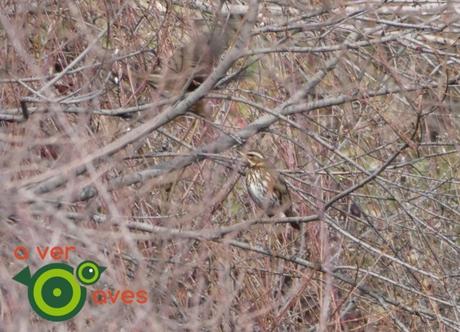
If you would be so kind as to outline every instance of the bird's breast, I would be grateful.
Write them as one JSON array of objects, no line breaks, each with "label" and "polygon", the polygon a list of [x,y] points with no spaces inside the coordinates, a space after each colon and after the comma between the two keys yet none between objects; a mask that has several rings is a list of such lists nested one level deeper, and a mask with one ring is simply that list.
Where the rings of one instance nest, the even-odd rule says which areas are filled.
[{"label": "bird's breast", "polygon": [[277,199],[275,194],[269,191],[270,185],[267,178],[256,172],[252,171],[247,175],[246,182],[247,187],[249,194],[258,207],[264,209],[270,208],[277,204]]}]

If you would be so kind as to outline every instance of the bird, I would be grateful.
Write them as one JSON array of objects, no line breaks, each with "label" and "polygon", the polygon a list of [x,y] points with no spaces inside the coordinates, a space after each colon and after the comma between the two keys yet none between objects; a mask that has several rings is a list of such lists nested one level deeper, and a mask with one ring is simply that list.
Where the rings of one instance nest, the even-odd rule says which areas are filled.
[{"label": "bird", "polygon": [[[258,151],[251,151],[244,153],[238,152],[247,160],[248,168],[245,177],[245,183],[249,195],[258,208],[262,209],[270,218],[277,214],[282,216],[291,217],[295,216],[292,207],[292,201],[286,183],[281,177],[278,171],[270,164],[262,153]],[[290,225],[297,230],[300,230],[300,224],[296,222],[291,222]]]},{"label": "bird", "polygon": [[[192,30],[190,40],[177,48],[168,62],[161,80],[162,83],[161,90],[165,90],[174,95],[179,96],[185,92],[191,92],[197,89],[206,79],[210,74],[224,52],[233,42],[238,33],[244,15],[237,13],[232,14],[225,18],[221,15],[217,17],[211,27],[207,27],[204,21],[197,20],[196,27]],[[190,108],[190,112],[206,117],[204,100],[200,100]]]}]

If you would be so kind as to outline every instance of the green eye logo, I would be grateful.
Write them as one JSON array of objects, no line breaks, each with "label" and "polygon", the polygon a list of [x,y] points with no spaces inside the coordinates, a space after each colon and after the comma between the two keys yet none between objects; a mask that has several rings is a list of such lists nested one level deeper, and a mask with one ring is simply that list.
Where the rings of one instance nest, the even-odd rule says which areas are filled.
[{"label": "green eye logo", "polygon": [[67,320],[75,316],[82,308],[86,299],[86,288],[80,285],[79,282],[85,285],[91,285],[98,281],[102,273],[106,268],[102,267],[91,261],[83,261],[77,268],[74,276],[72,267],[63,263],[53,263],[43,266],[32,276],[29,267],[26,267],[13,277],[14,280],[27,286],[28,288],[28,299],[33,309],[37,314],[46,319],[52,321],[62,321]]}]

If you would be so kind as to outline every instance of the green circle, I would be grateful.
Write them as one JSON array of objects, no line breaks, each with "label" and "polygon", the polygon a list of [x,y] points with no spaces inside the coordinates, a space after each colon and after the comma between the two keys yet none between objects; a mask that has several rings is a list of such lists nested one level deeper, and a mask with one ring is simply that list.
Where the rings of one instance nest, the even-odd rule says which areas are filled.
[{"label": "green circle", "polygon": [[[66,270],[56,268],[44,272],[38,276],[33,286],[33,299],[38,310],[51,317],[56,318],[66,317],[69,315],[76,314],[79,310],[79,305],[82,299],[82,294],[81,287],[75,279],[72,273]],[[50,295],[47,288],[49,284],[53,285],[52,287],[56,288],[55,283],[58,283],[61,290],[65,293],[70,294],[70,296],[65,296],[65,300],[70,300],[66,301],[54,300]],[[45,283],[47,286],[44,290]],[[78,307],[78,311],[74,312]],[[49,300],[51,303],[47,304]]]},{"label": "green circle", "polygon": [[62,294],[62,290],[59,288],[54,288],[52,292],[53,296],[58,297]]},{"label": "green circle", "polygon": [[93,284],[98,281],[101,275],[99,266],[95,263],[91,261],[83,261],[77,268],[77,277],[80,282],[86,285],[90,285]]},{"label": "green circle", "polygon": [[53,277],[47,279],[44,284],[40,291],[43,299],[45,303],[52,307],[56,307],[57,308],[65,306],[66,304],[70,302],[73,296],[72,287],[68,280],[61,277]]}]

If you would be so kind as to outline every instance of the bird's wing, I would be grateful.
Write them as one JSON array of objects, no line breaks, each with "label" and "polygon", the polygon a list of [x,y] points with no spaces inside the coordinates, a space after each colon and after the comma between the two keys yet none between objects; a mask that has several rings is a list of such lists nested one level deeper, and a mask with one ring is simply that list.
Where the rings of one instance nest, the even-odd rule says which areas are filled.
[{"label": "bird's wing", "polygon": [[281,203],[282,204],[287,203],[290,199],[290,197],[288,189],[286,183],[279,173],[275,171],[272,171],[272,175],[275,180],[274,182],[273,180],[274,186],[274,191],[277,192],[278,197]]}]

